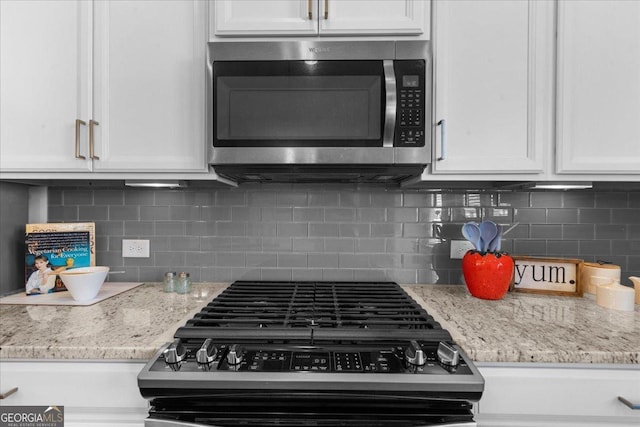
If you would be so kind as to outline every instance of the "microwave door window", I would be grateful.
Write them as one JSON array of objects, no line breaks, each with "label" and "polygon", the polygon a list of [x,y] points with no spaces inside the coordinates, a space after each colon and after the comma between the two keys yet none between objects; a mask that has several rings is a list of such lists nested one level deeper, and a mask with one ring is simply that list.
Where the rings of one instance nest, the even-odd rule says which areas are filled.
[{"label": "microwave door window", "polygon": [[217,76],[215,84],[215,124],[216,146],[379,146],[382,142],[383,77],[381,73],[369,74],[322,74],[298,75],[241,75]]}]

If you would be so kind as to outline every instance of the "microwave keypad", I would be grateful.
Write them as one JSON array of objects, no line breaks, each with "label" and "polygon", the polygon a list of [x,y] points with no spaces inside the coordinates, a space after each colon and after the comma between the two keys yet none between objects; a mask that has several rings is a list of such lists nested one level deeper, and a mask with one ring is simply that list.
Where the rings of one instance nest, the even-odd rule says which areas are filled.
[{"label": "microwave keypad", "polygon": [[424,141],[423,119],[424,111],[424,106],[423,91],[420,89],[405,88],[400,90],[399,111],[399,141],[402,146],[424,146]]},{"label": "microwave keypad", "polygon": [[418,130],[400,130],[400,138],[403,144],[409,146],[407,145],[411,145],[422,146],[424,143],[424,131]]},{"label": "microwave keypad", "polygon": [[404,127],[407,126],[421,126],[422,122],[422,109],[401,109],[400,114],[400,125]]},{"label": "microwave keypad", "polygon": [[401,89],[400,94],[400,108],[416,108],[422,106],[422,89]]}]

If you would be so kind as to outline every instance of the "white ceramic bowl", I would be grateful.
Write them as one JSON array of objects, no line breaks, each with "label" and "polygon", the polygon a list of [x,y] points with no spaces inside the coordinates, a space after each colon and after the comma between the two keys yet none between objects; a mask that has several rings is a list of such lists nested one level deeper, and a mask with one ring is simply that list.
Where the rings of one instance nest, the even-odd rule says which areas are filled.
[{"label": "white ceramic bowl", "polygon": [[73,298],[78,301],[86,301],[95,298],[104,282],[109,271],[109,267],[101,266],[95,266],[93,267],[83,267],[70,269],[59,273],[58,274],[65,286],[68,290]]}]

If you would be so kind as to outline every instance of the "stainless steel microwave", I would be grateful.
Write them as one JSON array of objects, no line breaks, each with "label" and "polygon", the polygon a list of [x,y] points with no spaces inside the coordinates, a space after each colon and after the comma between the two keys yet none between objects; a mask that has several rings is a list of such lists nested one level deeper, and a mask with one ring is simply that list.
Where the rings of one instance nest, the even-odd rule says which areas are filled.
[{"label": "stainless steel microwave", "polygon": [[208,139],[210,143],[209,162],[218,174],[239,182],[252,181],[298,182],[315,181],[396,182],[420,174],[431,159],[432,61],[429,41],[267,41],[245,42],[226,41],[208,43]]}]

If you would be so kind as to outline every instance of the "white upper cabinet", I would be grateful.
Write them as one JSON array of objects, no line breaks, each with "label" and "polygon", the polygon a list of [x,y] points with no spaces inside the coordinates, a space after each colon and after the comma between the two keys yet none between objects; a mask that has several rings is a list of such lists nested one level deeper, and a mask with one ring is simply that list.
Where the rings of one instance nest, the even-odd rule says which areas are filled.
[{"label": "white upper cabinet", "polygon": [[158,1],[100,1],[95,3],[94,100],[93,118],[100,124],[94,127],[95,151],[100,160],[94,162],[94,171],[187,171],[204,170],[206,158],[205,131],[205,91],[206,3],[201,1],[162,0]]},{"label": "white upper cabinet", "polygon": [[0,5],[2,23],[1,54],[1,140],[0,173],[19,172],[206,172],[205,116],[205,67],[207,2],[203,0],[111,1],[2,1]]},{"label": "white upper cabinet", "polygon": [[213,0],[211,4],[211,12],[216,35],[220,36],[255,35],[317,35],[317,0],[245,0],[239,1],[235,0]]},{"label": "white upper cabinet", "polygon": [[433,28],[435,91],[434,141],[432,170],[433,174],[473,174],[482,176],[486,174],[528,174],[536,176],[544,172],[546,151],[553,139],[553,3],[534,0],[526,1],[437,1],[433,3]]},{"label": "white upper cabinet", "polygon": [[252,0],[214,0],[212,4],[212,24],[214,36],[278,36],[305,35],[309,36],[322,35],[419,35],[428,32],[428,20],[430,0]]},{"label": "white upper cabinet", "polygon": [[627,174],[640,175],[640,1],[559,1],[558,8],[557,134],[557,156],[556,171],[560,174]]},{"label": "white upper cabinet", "polygon": [[324,35],[334,35],[349,34],[353,35],[398,34],[418,35],[425,31],[425,18],[430,6],[430,0],[369,0],[365,1],[359,0],[319,0],[319,34]]},{"label": "white upper cabinet", "polygon": [[17,1],[1,0],[0,5],[0,171],[14,171],[31,170],[40,172],[57,171],[89,171],[92,163],[86,159],[86,147],[87,143],[86,126],[79,123],[76,130],[76,118],[88,121],[90,88],[89,83],[90,52],[88,24],[92,6],[84,1]]}]

